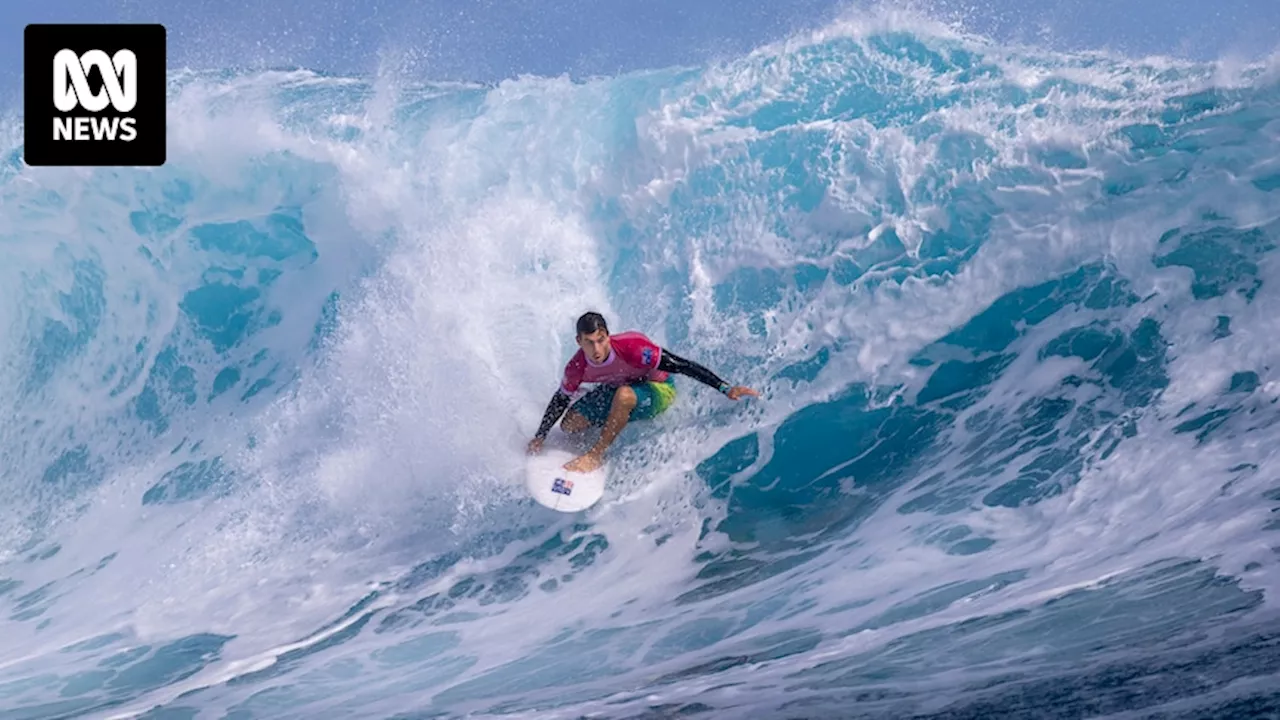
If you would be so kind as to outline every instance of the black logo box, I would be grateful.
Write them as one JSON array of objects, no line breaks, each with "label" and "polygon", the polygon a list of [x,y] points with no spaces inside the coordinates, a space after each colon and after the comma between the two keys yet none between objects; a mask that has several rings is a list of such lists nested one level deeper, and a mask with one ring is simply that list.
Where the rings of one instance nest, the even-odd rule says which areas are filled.
[{"label": "black logo box", "polygon": [[[28,24],[24,34],[24,161],[31,166],[161,166],[166,161],[166,86],[167,64],[166,30],[162,24]],[[122,49],[132,51],[136,57],[137,79],[137,102],[131,111],[120,113],[109,103],[99,112],[89,112],[79,105],[67,112],[59,111],[54,102],[55,56],[64,49],[71,50],[79,57],[92,50],[103,51],[109,58]],[[78,117],[81,129],[132,120],[131,125],[136,134],[131,140],[122,139],[125,133],[117,133],[115,139],[107,139],[107,133],[88,133],[90,139],[55,139],[55,123],[75,129]],[[105,94],[104,82],[99,71],[91,65],[86,71],[90,91]]]}]

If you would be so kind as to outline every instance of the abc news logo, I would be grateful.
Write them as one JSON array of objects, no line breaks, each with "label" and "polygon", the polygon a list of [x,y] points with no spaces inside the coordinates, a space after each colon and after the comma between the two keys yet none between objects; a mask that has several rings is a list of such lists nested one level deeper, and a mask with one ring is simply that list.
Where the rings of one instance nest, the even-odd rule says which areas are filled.
[{"label": "abc news logo", "polygon": [[166,75],[166,39],[163,25],[32,25],[26,26],[24,54],[24,161],[35,166],[163,166],[166,155],[165,89]]},{"label": "abc news logo", "polygon": [[[74,51],[63,49],[54,56],[54,105],[61,113],[72,113],[78,107],[92,113],[102,112],[108,104],[123,115],[132,111],[137,106],[137,62],[135,53],[128,50],[120,50],[110,57],[102,50],[92,50],[78,57]],[[120,140],[128,142],[137,137],[135,118],[127,116],[103,117],[82,115],[73,117],[54,117],[54,140]],[[103,92],[93,93],[84,68],[97,68],[103,79]]]}]

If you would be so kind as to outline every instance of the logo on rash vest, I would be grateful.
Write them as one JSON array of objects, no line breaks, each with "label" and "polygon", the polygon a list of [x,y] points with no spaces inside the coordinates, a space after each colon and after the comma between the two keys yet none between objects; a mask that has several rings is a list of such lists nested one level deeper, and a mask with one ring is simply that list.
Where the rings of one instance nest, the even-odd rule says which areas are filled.
[{"label": "logo on rash vest", "polygon": [[553,483],[552,492],[567,495],[565,496],[572,494],[573,483],[572,481],[561,478],[556,478]]},{"label": "logo on rash vest", "polygon": [[646,347],[642,349],[642,365],[648,366],[652,361],[653,356],[653,352],[651,348]]}]

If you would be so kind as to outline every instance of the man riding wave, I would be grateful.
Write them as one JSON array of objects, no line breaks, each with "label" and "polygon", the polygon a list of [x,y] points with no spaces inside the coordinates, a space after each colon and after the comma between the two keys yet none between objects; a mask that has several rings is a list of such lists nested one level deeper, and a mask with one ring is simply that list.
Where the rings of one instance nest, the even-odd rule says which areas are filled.
[{"label": "man riding wave", "polygon": [[[676,396],[672,374],[679,374],[694,378],[734,400],[744,396],[760,396],[755,390],[741,386],[732,386],[698,363],[685,359],[658,345],[637,330],[610,335],[604,316],[588,311],[577,320],[576,341],[580,348],[566,364],[560,385],[548,405],[539,428],[527,447],[530,454],[539,452],[548,433],[563,414],[562,429],[568,433],[578,433],[593,427],[602,427],[601,437],[589,451],[564,466],[569,471],[589,472],[601,466],[605,452],[628,422],[656,417],[671,406]],[[571,399],[583,382],[599,384],[575,402]]]}]

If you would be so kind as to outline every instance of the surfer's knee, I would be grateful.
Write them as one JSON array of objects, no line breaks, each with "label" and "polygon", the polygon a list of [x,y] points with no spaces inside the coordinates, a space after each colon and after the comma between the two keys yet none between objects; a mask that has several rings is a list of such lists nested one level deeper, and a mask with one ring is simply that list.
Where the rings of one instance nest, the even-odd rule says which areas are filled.
[{"label": "surfer's knee", "polygon": [[614,402],[619,403],[628,408],[634,408],[638,400],[635,392],[630,386],[624,385],[617,389],[614,395]]}]

